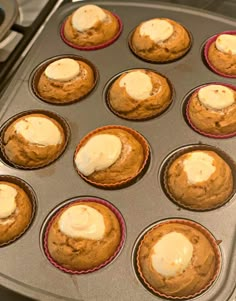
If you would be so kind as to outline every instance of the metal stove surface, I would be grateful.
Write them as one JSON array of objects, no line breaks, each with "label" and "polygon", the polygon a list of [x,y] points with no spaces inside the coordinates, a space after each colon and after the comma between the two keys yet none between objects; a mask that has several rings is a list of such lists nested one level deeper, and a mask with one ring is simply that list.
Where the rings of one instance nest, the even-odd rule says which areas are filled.
[{"label": "metal stove surface", "polygon": [[[181,0],[159,0],[163,3],[171,3],[175,5],[183,5],[203,9],[212,12],[221,14],[232,18],[236,18],[236,0]],[[39,13],[45,5],[49,0],[16,0],[19,4],[20,10],[20,15],[18,19],[17,23],[23,26],[30,26]],[[34,300],[15,293],[1,286],[0,287],[0,301],[30,301]],[[15,33],[15,37],[9,42],[8,47],[4,47],[4,51],[10,51],[13,46],[13,50],[21,38],[18,33]],[[74,2],[78,2],[82,0],[64,0],[65,3]],[[2,54],[3,56],[3,51],[1,48],[1,41],[0,44],[0,63]],[[232,301],[235,301],[236,299],[232,296]]]}]

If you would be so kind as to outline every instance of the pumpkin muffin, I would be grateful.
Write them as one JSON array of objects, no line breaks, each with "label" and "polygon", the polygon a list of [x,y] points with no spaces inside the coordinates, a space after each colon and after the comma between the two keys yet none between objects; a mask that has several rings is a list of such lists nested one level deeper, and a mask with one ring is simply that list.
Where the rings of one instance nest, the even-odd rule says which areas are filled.
[{"label": "pumpkin muffin", "polygon": [[195,129],[201,133],[211,136],[211,135],[222,138],[228,136],[232,136],[236,134],[236,87],[228,85],[220,84],[210,84],[202,87],[192,94],[189,100],[187,108],[187,115],[190,125]]},{"label": "pumpkin muffin", "polygon": [[51,163],[58,158],[64,150],[66,143],[67,134],[61,124],[53,118],[41,113],[30,113],[17,118],[4,129],[2,135],[2,151],[7,161],[20,168],[37,168],[45,166]]},{"label": "pumpkin muffin", "polygon": [[227,31],[210,38],[206,44],[205,49],[205,57],[207,61],[210,68],[217,73],[224,76],[229,77],[236,77],[236,31]]},{"label": "pumpkin muffin", "polygon": [[185,55],[191,46],[191,40],[190,35],[186,29],[180,24],[173,20],[165,18],[155,18],[143,22],[135,28],[130,38],[129,44],[131,49],[136,55],[142,59],[153,62],[160,63],[169,62],[180,58]]},{"label": "pumpkin muffin", "polygon": [[137,132],[129,128],[121,126],[111,126],[113,125],[99,128],[93,131],[83,138],[76,149],[74,157],[74,164],[77,171],[82,178],[92,184],[98,186],[105,188],[117,188],[125,185],[136,179],[138,175],[140,175],[146,165],[149,154],[149,148],[145,139]]},{"label": "pumpkin muffin", "polygon": [[28,227],[31,221],[33,214],[33,210],[31,201],[29,197],[25,191],[19,186],[13,183],[6,181],[0,180],[0,245],[3,245],[7,243],[11,242],[20,236]]},{"label": "pumpkin muffin", "polygon": [[195,210],[206,210],[213,209],[222,205],[228,201],[233,192],[233,177],[231,168],[216,152],[208,150],[194,150],[175,157],[171,160],[166,169],[165,179],[164,179],[167,192],[172,199],[179,204],[184,207]]},{"label": "pumpkin muffin", "polygon": [[48,229],[46,236],[46,247],[50,261],[54,264],[59,265],[59,268],[67,272],[76,272],[80,273],[93,271],[103,266],[112,260],[117,254],[121,247],[124,235],[121,222],[113,210],[111,206],[107,206],[104,201],[103,203],[91,200],[82,201],[76,201],[59,210],[50,223]]},{"label": "pumpkin muffin", "polygon": [[159,223],[146,233],[139,246],[137,254],[137,259],[138,271],[145,284],[153,292],[165,298],[172,299],[190,299],[200,294],[210,286],[216,278],[219,272],[220,264],[220,255],[218,247],[214,238],[206,229],[196,223],[186,220],[174,220]]},{"label": "pumpkin muffin", "polygon": [[122,28],[121,23],[118,17],[109,11],[105,9],[103,9],[95,5],[89,4],[80,7],[69,16],[66,20],[62,28],[62,37],[67,44],[68,42],[70,46],[81,49],[96,49],[104,47],[110,44],[116,40],[120,34]]},{"label": "pumpkin muffin", "polygon": [[89,63],[83,59],[76,59],[68,57],[64,58],[58,59],[37,70],[34,78],[33,85],[34,91],[39,98],[47,102],[54,104],[66,104],[74,102],[80,100],[86,96],[94,87],[96,82],[96,73],[94,67]]},{"label": "pumpkin muffin", "polygon": [[107,101],[110,108],[114,113],[123,118],[131,120],[141,120],[155,117],[165,111],[172,101],[172,89],[167,79],[163,76],[151,70],[145,69],[133,69],[135,70],[130,70],[123,73],[116,79],[109,89],[107,97]]}]

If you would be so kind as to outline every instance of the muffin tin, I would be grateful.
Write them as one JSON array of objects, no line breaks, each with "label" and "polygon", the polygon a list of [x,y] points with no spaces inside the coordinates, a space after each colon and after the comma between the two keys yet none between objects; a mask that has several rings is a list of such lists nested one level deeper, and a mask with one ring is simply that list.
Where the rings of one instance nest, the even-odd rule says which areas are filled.
[{"label": "muffin tin", "polygon": [[[206,83],[217,82],[236,84],[233,78],[225,78],[211,71],[203,61],[203,50],[205,42],[213,35],[228,30],[236,30],[236,21],[202,11],[183,7],[163,4],[156,1],[144,3],[140,1],[119,2],[115,1],[85,1],[108,9],[120,17],[123,24],[123,30],[119,38],[112,44],[105,48],[91,51],[80,51],[70,47],[61,40],[60,32],[64,19],[73,11],[80,6],[81,2],[65,4],[61,6],[47,24],[8,86],[0,101],[1,105],[0,126],[15,115],[27,110],[48,110],[61,116],[69,123],[71,138],[63,154],[53,164],[37,170],[23,170],[16,168],[1,160],[0,175],[16,176],[31,185],[37,197],[37,209],[33,223],[26,233],[16,241],[0,249],[1,276],[0,281],[2,285],[38,300],[110,300],[151,300],[162,300],[162,298],[149,292],[140,282],[133,260],[136,246],[136,241],[143,231],[152,224],[166,219],[181,218],[195,221],[210,231],[219,243],[222,260],[221,270],[218,278],[208,290],[192,300],[211,301],[236,300],[236,225],[235,221],[236,207],[236,195],[232,197],[231,201],[221,207],[211,211],[197,212],[181,208],[169,200],[162,188],[162,168],[171,153],[179,148],[197,144],[205,144],[220,149],[235,161],[236,138],[218,139],[202,136],[189,127],[183,114],[186,96],[195,88]],[[85,275],[73,275],[60,271],[49,262],[44,252],[43,241],[47,217],[59,206],[68,200],[87,196],[101,198],[110,202],[121,212],[126,224],[126,239],[122,250],[115,260],[102,269]],[[108,190],[94,187],[80,178],[73,166],[73,155],[79,141],[89,132],[99,127],[107,125],[120,125],[132,128],[144,136],[148,141],[151,153],[149,166],[142,178],[128,187],[114,190]],[[136,122],[122,119],[112,113],[106,105],[106,93],[112,78],[121,72],[134,68],[147,68],[155,70],[168,78],[174,87],[174,95],[173,102],[163,114],[150,120]],[[31,88],[33,72],[37,66],[47,60],[60,55],[78,55],[92,62],[99,72],[99,79],[93,91],[81,101],[70,105],[60,106],[48,104],[37,98]],[[128,38],[133,29],[141,22],[154,17],[165,17],[173,19],[182,24],[189,30],[192,36],[192,47],[184,57],[174,62],[165,64],[155,64],[142,61],[131,52],[128,43]]]}]

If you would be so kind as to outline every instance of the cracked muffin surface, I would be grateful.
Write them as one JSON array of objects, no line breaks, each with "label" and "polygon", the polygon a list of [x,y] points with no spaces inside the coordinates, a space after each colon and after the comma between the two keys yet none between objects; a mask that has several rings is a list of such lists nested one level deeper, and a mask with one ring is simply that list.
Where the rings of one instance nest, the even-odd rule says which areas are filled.
[{"label": "cracked muffin surface", "polygon": [[156,116],[162,113],[170,104],[172,100],[172,90],[168,81],[165,77],[153,71],[145,69],[134,69],[123,73],[117,78],[111,86],[108,92],[108,104],[113,112],[119,116],[127,119],[136,120],[140,120]]},{"label": "cracked muffin surface", "polygon": [[65,21],[64,30],[64,35],[67,40],[73,44],[82,47],[95,46],[103,44],[111,40],[118,34],[120,27],[119,23],[116,17],[109,11],[101,8],[95,5],[86,5],[81,7],[70,15]]},{"label": "cracked muffin surface", "polygon": [[[136,55],[146,60],[149,60],[155,62],[169,62],[181,58],[188,51],[191,46],[191,40],[190,36],[188,32],[182,25],[175,21],[170,19],[164,18],[157,18],[143,22],[135,28],[130,40],[130,44],[131,48]],[[159,32],[163,25],[163,32]],[[155,29],[155,23],[159,22],[158,23]],[[142,27],[146,27],[142,32]]]},{"label": "cracked muffin surface", "polygon": [[75,166],[78,172],[88,179],[92,183],[96,185],[118,185],[119,183],[128,181],[136,177],[143,168],[149,154],[148,151],[148,147],[144,138],[133,130],[129,131],[119,127],[106,126],[108,127],[101,128],[85,136],[77,148],[74,159]]},{"label": "cracked muffin surface", "polygon": [[145,281],[155,292],[163,294],[166,298],[171,297],[181,297],[186,298],[200,292],[210,283],[215,276],[217,269],[217,256],[210,240],[198,229],[191,225],[174,222],[166,222],[155,227],[146,234],[140,244],[137,256],[137,260],[140,274]]},{"label": "cracked muffin surface", "polygon": [[8,160],[14,164],[23,167],[38,167],[46,165],[50,163],[56,159],[62,151],[65,145],[65,134],[62,126],[55,119],[43,114],[30,114],[21,117],[12,122],[3,132],[3,151]]},{"label": "cracked muffin surface", "polygon": [[173,160],[167,168],[165,179],[166,188],[170,196],[178,203],[189,208],[195,209],[197,210],[212,209],[221,205],[228,201],[233,191],[233,177],[231,168],[215,151],[201,150],[197,150],[188,152]]},{"label": "cracked muffin surface", "polygon": [[191,96],[189,102],[188,111],[187,113],[190,119],[190,122],[198,129],[205,133],[213,134],[218,135],[224,135],[234,133],[236,132],[236,87],[234,90],[233,88],[218,84],[217,85],[208,85],[202,88]]},{"label": "cracked muffin surface", "polygon": [[[46,101],[52,103],[64,104],[72,102],[79,100],[85,96],[93,89],[95,82],[95,75],[93,69],[86,62],[79,60],[73,60],[74,64],[79,64],[78,72],[73,73],[73,69],[77,66],[71,66],[71,59],[64,58],[53,62],[54,68],[54,76],[49,77],[46,73],[47,69],[50,68],[50,65],[47,66],[40,76],[40,77],[35,88],[37,94],[41,97]],[[72,73],[71,77],[63,78],[63,74],[65,76],[65,68],[70,68],[70,72]],[[55,64],[60,65],[56,68],[58,68],[56,75],[55,72]]]},{"label": "cracked muffin surface", "polygon": [[115,252],[120,244],[122,233],[119,221],[115,214],[105,205],[90,201],[85,202],[81,201],[76,204],[73,204],[62,209],[53,221],[53,222],[50,226],[47,239],[49,254],[58,264],[65,268],[78,271],[92,269],[106,262]]},{"label": "cracked muffin surface", "polygon": [[17,185],[13,183],[4,181],[0,181],[0,194],[1,198],[0,211],[0,244],[6,243],[14,239],[20,235],[28,226],[31,220],[32,214],[32,204],[30,199],[26,192],[22,188]]},{"label": "cracked muffin surface", "polygon": [[[219,47],[219,50],[217,47],[217,43],[221,38],[225,36],[225,35],[219,35],[216,40],[216,41],[212,42],[208,50],[207,57],[209,61],[215,69],[224,74],[229,75],[236,76],[236,50],[234,46],[234,50],[232,47],[233,52],[228,50],[227,43],[225,42],[223,46]],[[236,34],[233,35],[233,37],[236,41]]]}]

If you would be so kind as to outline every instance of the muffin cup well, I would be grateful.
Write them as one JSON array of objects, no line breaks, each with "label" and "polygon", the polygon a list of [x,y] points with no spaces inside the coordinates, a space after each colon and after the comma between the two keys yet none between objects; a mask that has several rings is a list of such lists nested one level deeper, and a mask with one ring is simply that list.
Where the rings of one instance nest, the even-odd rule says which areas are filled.
[{"label": "muffin cup well", "polygon": [[[134,182],[138,179],[137,178],[143,174],[148,164],[149,159],[150,155],[149,146],[146,140],[141,134],[134,130],[130,128],[124,126],[114,125],[107,125],[109,126],[104,126],[96,129],[93,131],[89,133],[84,137],[82,139],[76,148],[74,155],[73,162],[74,162],[74,166],[80,177],[90,184],[101,188],[108,189],[116,189],[120,188],[125,187]],[[76,166],[75,161],[75,157],[77,153],[82,146],[86,144],[86,143],[93,135],[108,129],[120,129],[126,131],[135,137],[138,142],[142,145],[144,154],[144,159],[142,165],[137,173],[133,175],[133,176],[121,181],[114,183],[107,184],[95,182],[89,179],[80,172]]]},{"label": "muffin cup well", "polygon": [[[32,170],[41,168],[49,165],[56,161],[62,154],[65,150],[69,141],[70,137],[70,128],[66,120],[57,114],[53,112],[44,110],[28,110],[30,111],[25,111],[17,114],[15,115],[4,123],[1,128],[0,133],[0,158],[7,164],[15,168],[27,170]],[[42,114],[55,120],[60,124],[63,129],[63,130],[65,137],[65,141],[63,146],[61,150],[57,155],[57,156],[47,163],[45,164],[40,164],[36,166],[32,167],[34,166],[28,167],[30,166],[20,165],[15,163],[10,160],[5,152],[4,145],[4,138],[5,132],[10,125],[19,118],[32,114]]]},{"label": "muffin cup well", "polygon": [[80,46],[73,43],[68,40],[65,36],[64,31],[66,20],[63,23],[60,30],[60,34],[62,39],[65,43],[71,47],[76,49],[79,50],[89,51],[101,49],[107,47],[115,42],[119,37],[123,29],[123,25],[121,20],[119,16],[114,13],[111,14],[117,19],[119,25],[119,29],[115,36],[110,40],[98,45],[92,46]]},{"label": "muffin cup well", "polygon": [[[170,80],[164,75],[152,69],[144,68],[136,68],[132,69],[126,70],[116,75],[108,84],[107,90],[105,94],[105,97],[107,106],[112,113],[121,118],[126,120],[139,121],[143,121],[152,119],[161,115],[168,110],[168,109],[171,105],[173,101],[174,95],[174,88]],[[123,74],[127,72],[134,71],[136,70],[146,70],[151,71],[165,78],[169,86],[171,91],[171,95],[170,102],[166,108],[162,111],[149,116],[150,117],[138,118],[126,117],[115,110],[114,110],[110,104],[109,97],[109,92],[114,82]]]},{"label": "muffin cup well", "polygon": [[[96,85],[98,80],[99,75],[98,72],[97,68],[88,60],[80,56],[77,55],[67,54],[63,55],[61,55],[53,57],[45,61],[38,65],[32,73],[31,75],[30,82],[30,87],[34,95],[41,100],[47,103],[57,105],[63,105],[61,106],[72,104],[77,102],[80,101],[85,98],[92,92]],[[40,77],[43,73],[49,64],[50,64],[55,61],[64,58],[68,58],[81,61],[85,63],[90,66],[93,71],[94,77],[94,82],[91,88],[83,97],[72,99],[68,101],[64,102],[58,101],[60,100],[51,101],[51,100],[41,96],[39,93],[37,88]]]},{"label": "muffin cup well", "polygon": [[35,216],[36,210],[36,196],[34,191],[30,185],[21,179],[17,177],[8,175],[0,175],[0,182],[3,182],[1,181],[12,183],[18,186],[22,189],[24,190],[24,191],[27,195],[30,201],[32,206],[32,210],[31,217],[27,225],[24,229],[23,231],[22,231],[16,236],[12,239],[6,242],[0,244],[0,247],[2,247],[14,242],[17,240],[28,230],[32,223]]},{"label": "muffin cup well", "polygon": [[[85,274],[93,272],[99,270],[107,265],[113,261],[120,253],[125,241],[126,237],[126,229],[125,222],[122,215],[117,208],[106,200],[95,197],[91,197],[81,197],[75,198],[71,200],[65,204],[60,206],[60,208],[55,210],[54,211],[47,224],[43,236],[43,248],[46,256],[50,263],[57,268],[64,272],[72,274]],[[50,228],[57,217],[65,208],[69,208],[72,205],[78,204],[82,202],[93,202],[104,205],[110,209],[114,213],[118,220],[120,225],[121,233],[121,239],[119,244],[114,254],[104,262],[98,266],[90,269],[82,270],[71,270],[64,267],[57,263],[51,256],[48,249],[48,236]]]},{"label": "muffin cup well", "polygon": [[204,58],[209,68],[215,73],[221,76],[228,78],[236,78],[236,75],[225,74],[224,72],[220,71],[213,66],[209,59],[208,54],[210,46],[214,43],[219,35],[223,34],[227,34],[236,35],[236,31],[226,31],[219,33],[209,38],[205,44],[203,52],[204,56]]},{"label": "muffin cup well", "polygon": [[128,37],[128,45],[133,54],[138,58],[142,60],[150,63],[159,64],[166,64],[177,61],[184,57],[190,50],[192,46],[193,40],[192,36],[189,30],[188,29],[178,22],[186,31],[189,37],[190,42],[188,48],[187,48],[185,53],[180,57],[165,61],[154,60],[146,58],[143,57],[138,54],[137,53],[134,48],[132,44],[132,39],[135,31],[138,26],[135,27],[130,33]]},{"label": "muffin cup well", "polygon": [[205,132],[197,128],[192,122],[189,114],[189,110],[191,102],[191,98],[195,95],[197,94],[200,89],[209,85],[213,85],[213,84],[225,86],[236,91],[236,86],[235,86],[231,84],[216,82],[211,82],[213,83],[206,84],[199,87],[191,93],[191,94],[188,98],[185,110],[185,115],[188,123],[193,130],[204,136],[211,138],[219,139],[223,139],[230,138],[236,136],[236,132],[234,132],[227,134],[213,134]]},{"label": "muffin cup well", "polygon": [[[169,155],[162,166],[161,174],[160,175],[161,181],[161,185],[163,190],[169,199],[175,203],[177,205],[183,208],[193,211],[197,211],[201,212],[213,210],[223,206],[231,200],[236,191],[236,167],[235,163],[231,157],[229,156],[223,151],[218,148],[211,146],[203,144],[195,145],[197,144],[193,145],[188,145],[176,150]],[[208,208],[200,209],[202,208],[194,208],[191,206],[189,206],[180,202],[173,196],[169,190],[167,183],[168,174],[167,176],[167,174],[170,167],[173,162],[182,155],[187,153],[189,152],[196,151],[198,150],[213,151],[218,155],[228,164],[231,169],[233,178],[233,190],[230,196],[222,203],[216,206],[212,206]]]},{"label": "muffin cup well", "polygon": [[[144,286],[151,292],[157,295],[157,296],[165,298],[171,300],[188,300],[194,298],[209,289],[216,280],[217,279],[221,269],[221,253],[218,245],[218,241],[215,238],[206,228],[194,221],[186,219],[176,219],[168,219],[155,223],[148,228],[142,235],[137,243],[137,248],[135,256],[135,263],[139,279]],[[139,255],[141,247],[144,241],[145,236],[153,231],[163,224],[170,224],[177,223],[189,226],[196,229],[202,233],[208,240],[212,246],[215,254],[216,260],[215,272],[212,278],[206,285],[206,286],[196,293],[181,297],[167,295],[153,288],[145,278],[145,276],[143,275],[141,267],[139,263]]]}]

